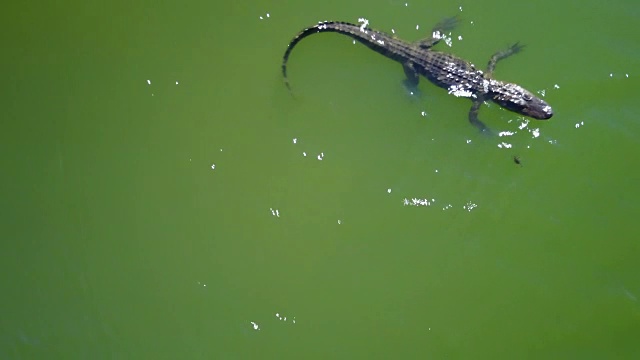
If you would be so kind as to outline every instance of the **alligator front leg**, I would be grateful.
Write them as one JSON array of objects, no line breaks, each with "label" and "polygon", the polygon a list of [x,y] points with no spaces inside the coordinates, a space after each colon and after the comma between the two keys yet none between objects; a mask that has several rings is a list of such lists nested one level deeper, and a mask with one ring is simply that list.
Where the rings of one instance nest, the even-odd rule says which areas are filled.
[{"label": "alligator front leg", "polygon": [[484,97],[478,97],[477,99],[473,99],[473,104],[470,110],[469,115],[469,119],[470,123],[479,129],[482,133],[487,134],[491,133],[489,129],[483,122],[479,120],[478,116],[478,112],[480,107],[484,101]]},{"label": "alligator front leg", "polygon": [[500,51],[494,54],[489,61],[487,68],[487,75],[492,77],[492,74],[495,69],[497,62],[510,56],[521,51],[524,47],[524,45],[520,45],[519,43],[515,43],[506,50]]},{"label": "alligator front leg", "polygon": [[423,49],[428,49],[439,43],[442,38],[443,33],[450,31],[456,27],[459,21],[458,17],[456,16],[445,19],[434,26],[430,37],[420,40],[414,43],[414,44]]},{"label": "alligator front leg", "polygon": [[415,70],[414,63],[410,61],[406,61],[408,62],[403,63],[403,67],[406,77],[403,83],[409,92],[413,94],[418,92],[419,76],[418,72]]}]

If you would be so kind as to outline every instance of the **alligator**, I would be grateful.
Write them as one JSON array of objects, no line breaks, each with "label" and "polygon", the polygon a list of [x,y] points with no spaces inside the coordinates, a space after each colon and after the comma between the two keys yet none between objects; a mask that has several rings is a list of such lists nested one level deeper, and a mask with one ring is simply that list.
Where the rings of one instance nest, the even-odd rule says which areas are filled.
[{"label": "alligator", "polygon": [[486,71],[479,70],[470,62],[448,53],[432,50],[445,36],[445,32],[452,30],[458,22],[458,17],[453,17],[442,21],[434,26],[430,37],[412,43],[399,39],[394,36],[366,27],[366,22],[361,26],[345,22],[325,21],[304,30],[294,37],[283,56],[282,71],[286,87],[291,90],[287,76],[287,62],[294,47],[303,39],[313,34],[325,32],[334,32],[348,36],[381,54],[402,64],[407,78],[404,83],[410,87],[417,87],[420,74],[441,88],[448,89],[450,94],[467,97],[473,101],[468,117],[470,122],[481,131],[489,132],[488,128],[478,119],[478,110],[485,101],[491,101],[508,110],[538,120],[546,120],[553,116],[553,109],[543,100],[517,84],[495,80],[492,75],[498,62],[520,51],[524,47],[517,43],[502,51],[497,52],[490,58]]}]

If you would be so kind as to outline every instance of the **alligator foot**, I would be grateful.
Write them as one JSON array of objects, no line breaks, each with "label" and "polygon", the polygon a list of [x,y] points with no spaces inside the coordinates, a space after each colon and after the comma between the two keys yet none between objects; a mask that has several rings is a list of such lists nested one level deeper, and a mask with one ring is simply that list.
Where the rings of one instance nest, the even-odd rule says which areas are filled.
[{"label": "alligator foot", "polygon": [[433,27],[431,35],[427,38],[418,41],[414,43],[419,47],[423,49],[428,49],[439,43],[442,38],[443,33],[453,30],[459,22],[459,18],[460,17],[456,16],[444,19]]},{"label": "alligator foot", "polygon": [[408,92],[412,95],[421,95],[418,89],[419,79],[419,75],[415,69],[414,65],[415,64],[409,61],[404,63],[403,62],[403,67],[406,77],[406,78],[403,82],[404,86]]},{"label": "alligator foot", "polygon": [[498,61],[502,60],[508,57],[521,51],[525,47],[518,42],[509,47],[508,49],[500,51],[494,54],[489,61],[487,68],[487,73],[490,77],[493,72]]},{"label": "alligator foot", "polygon": [[459,23],[460,19],[458,15],[456,15],[445,19],[441,21],[433,27],[433,32],[437,31],[444,32],[453,30]]},{"label": "alligator foot", "polygon": [[480,107],[485,100],[481,98],[475,99],[469,113],[469,119],[470,123],[480,130],[482,134],[489,135],[493,135],[492,131],[481,121],[479,120],[478,115],[478,111]]},{"label": "alligator foot", "polygon": [[415,68],[414,63],[410,61],[406,61],[408,62],[403,63],[403,69],[405,73],[406,76],[405,85],[411,87],[417,87],[417,86],[419,82],[419,75]]},{"label": "alligator foot", "polygon": [[417,84],[408,79],[404,79],[402,82],[405,89],[409,95],[418,97],[422,96],[422,93],[417,86]]}]

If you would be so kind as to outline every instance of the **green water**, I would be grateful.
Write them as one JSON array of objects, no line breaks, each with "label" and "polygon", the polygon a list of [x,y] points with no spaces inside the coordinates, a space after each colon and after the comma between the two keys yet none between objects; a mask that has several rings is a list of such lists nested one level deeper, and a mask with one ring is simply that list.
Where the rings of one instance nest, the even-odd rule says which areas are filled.
[{"label": "green water", "polygon": [[[635,359],[640,357],[640,251],[637,219],[640,196],[640,123],[636,114],[640,58],[638,1],[510,1],[408,2],[390,0],[311,3],[231,2],[96,3],[68,2],[8,5],[2,13],[1,181],[0,254],[0,359]],[[458,13],[463,21],[453,34],[453,46],[437,45],[481,66],[495,52],[518,40],[527,45],[524,52],[499,63],[495,76],[543,93],[556,112],[549,122],[528,122],[495,106],[481,108],[480,117],[495,131],[515,132],[512,136],[483,137],[466,121],[470,101],[452,96],[422,79],[419,96],[410,96],[402,85],[402,66],[336,34],[320,34],[304,40],[290,58],[289,74],[294,96],[285,89],[280,72],[281,58],[289,40],[300,30],[320,20],[369,21],[371,26],[412,41],[424,37],[435,22]]]}]

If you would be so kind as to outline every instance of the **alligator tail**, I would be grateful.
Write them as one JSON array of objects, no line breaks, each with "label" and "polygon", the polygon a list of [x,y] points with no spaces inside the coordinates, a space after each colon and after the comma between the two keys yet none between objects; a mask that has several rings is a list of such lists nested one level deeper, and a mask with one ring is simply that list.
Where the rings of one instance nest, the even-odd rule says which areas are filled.
[{"label": "alligator tail", "polygon": [[370,31],[374,31],[370,29],[362,29],[358,26],[347,22],[325,21],[326,22],[321,22],[312,27],[305,29],[293,38],[283,56],[282,68],[282,72],[285,84],[290,91],[291,89],[287,76],[287,68],[286,68],[288,59],[295,46],[303,39],[313,34],[324,32],[337,32],[354,38],[360,40],[364,36],[357,33],[365,30]]}]

